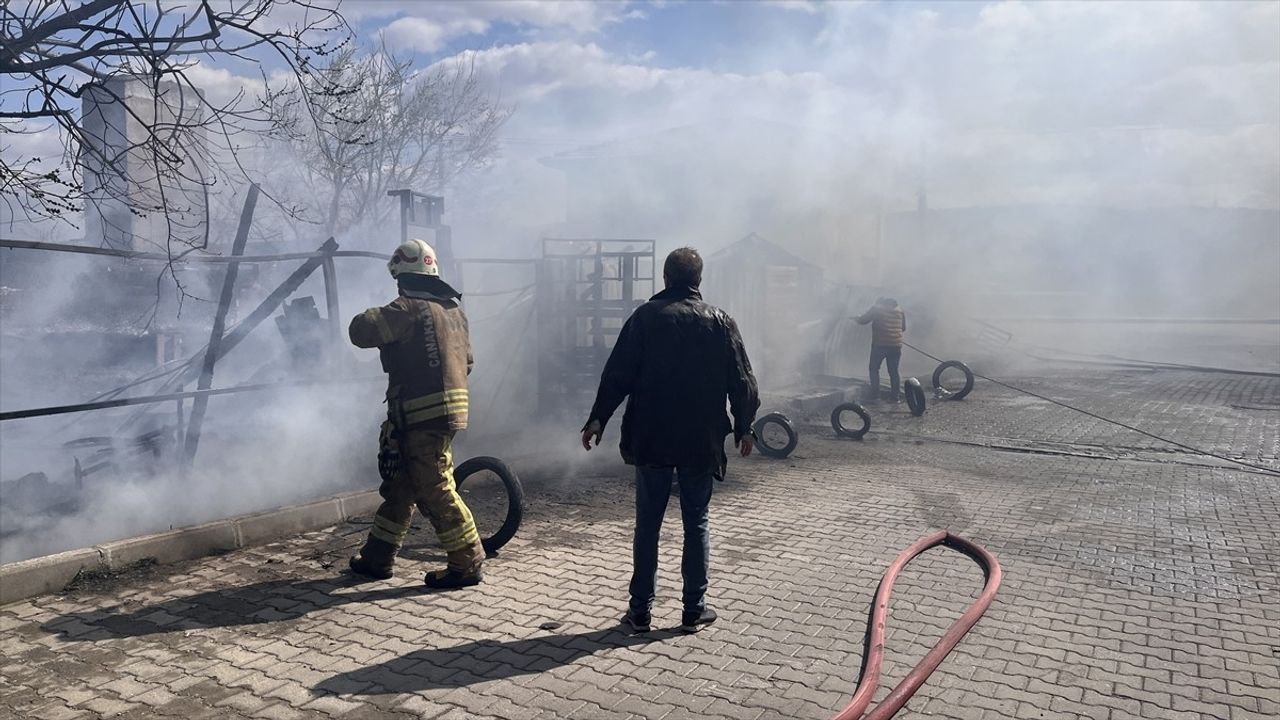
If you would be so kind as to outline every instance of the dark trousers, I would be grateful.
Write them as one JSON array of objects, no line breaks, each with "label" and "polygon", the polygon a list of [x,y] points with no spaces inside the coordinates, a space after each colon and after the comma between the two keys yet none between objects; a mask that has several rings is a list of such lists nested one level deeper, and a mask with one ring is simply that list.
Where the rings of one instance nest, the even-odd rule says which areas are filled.
[{"label": "dark trousers", "polygon": [[710,548],[708,510],[714,481],[712,470],[692,471],[686,468],[636,466],[636,525],[633,546],[634,571],[630,586],[630,609],[635,614],[649,614],[654,599],[657,575],[659,534],[671,489],[673,475],[678,477],[684,536],[682,560],[683,596],[684,613],[701,613],[705,607]]},{"label": "dark trousers", "polygon": [[880,380],[879,371],[882,361],[887,361],[887,366],[893,397],[897,399],[900,389],[899,365],[901,356],[901,347],[895,346],[873,346],[870,353],[869,370],[870,391],[872,397],[878,399],[880,392]]}]

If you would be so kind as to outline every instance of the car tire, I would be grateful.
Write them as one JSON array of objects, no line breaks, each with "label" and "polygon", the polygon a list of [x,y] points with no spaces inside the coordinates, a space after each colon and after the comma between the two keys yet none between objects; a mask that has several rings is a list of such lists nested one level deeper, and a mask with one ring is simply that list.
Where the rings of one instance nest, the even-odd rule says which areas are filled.
[{"label": "car tire", "polygon": [[488,456],[478,456],[467,460],[459,465],[454,472],[456,487],[460,488],[470,475],[487,470],[498,476],[506,490],[508,503],[506,517],[497,531],[487,538],[482,537],[482,543],[487,556],[491,557],[514,537],[523,519],[523,488],[517,475],[502,461],[497,458]]},{"label": "car tire", "polygon": [[975,377],[972,371],[965,363],[955,360],[948,360],[938,365],[932,376],[932,384],[935,389],[942,389],[941,381],[942,375],[947,369],[958,368],[964,373],[965,383],[962,389],[953,393],[948,391],[945,400],[961,400],[971,392],[974,386]]},{"label": "car tire", "polygon": [[923,415],[926,410],[926,399],[924,391],[918,379],[914,378],[908,378],[904,383],[904,391],[907,403],[912,415],[918,417]]},{"label": "car tire", "polygon": [[[848,402],[836,406],[831,413],[831,426],[838,437],[860,440],[864,437],[871,427],[871,415],[863,406],[852,402]],[[853,412],[863,421],[860,428],[855,429],[845,426],[842,421],[842,415],[847,412]]]},{"label": "car tire", "polygon": [[[781,413],[773,412],[760,417],[752,427],[756,437],[756,447],[762,455],[772,458],[787,458],[798,444],[798,435],[789,419]],[[784,429],[787,436],[787,442],[781,446],[770,446],[765,443],[763,431],[765,427],[774,423]]]}]

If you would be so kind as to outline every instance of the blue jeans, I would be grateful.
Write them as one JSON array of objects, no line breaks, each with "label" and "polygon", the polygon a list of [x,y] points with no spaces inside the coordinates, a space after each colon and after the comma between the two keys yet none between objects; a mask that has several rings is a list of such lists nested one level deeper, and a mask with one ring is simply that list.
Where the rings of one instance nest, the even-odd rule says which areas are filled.
[{"label": "blue jeans", "polygon": [[879,370],[882,362],[887,365],[893,398],[897,400],[900,388],[899,366],[901,355],[901,347],[885,346],[872,346],[869,363],[869,376],[871,397],[878,400],[880,395],[880,379]]},{"label": "blue jeans", "polygon": [[636,466],[636,525],[633,546],[634,571],[630,586],[630,609],[633,614],[649,614],[654,600],[658,565],[658,548],[659,534],[671,490],[672,476],[678,476],[684,535],[682,561],[683,595],[683,612],[699,614],[704,610],[710,551],[708,509],[714,481],[712,469],[695,471],[685,468]]}]

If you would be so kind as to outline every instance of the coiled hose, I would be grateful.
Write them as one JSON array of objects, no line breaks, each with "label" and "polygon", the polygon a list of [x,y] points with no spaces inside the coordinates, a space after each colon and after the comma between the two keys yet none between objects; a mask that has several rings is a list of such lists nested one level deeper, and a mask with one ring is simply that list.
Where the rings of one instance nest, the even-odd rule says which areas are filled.
[{"label": "coiled hose", "polygon": [[888,720],[899,711],[985,612],[993,600],[1001,581],[1002,571],[997,559],[985,549],[963,538],[943,530],[920,539],[904,550],[887,569],[878,587],[870,615],[867,640],[857,686],[851,701],[833,720],[860,720],[877,690],[884,647],[884,634],[889,598],[897,575],[911,560],[928,550],[939,545],[959,551],[974,560],[984,572],[985,585],[979,596],[916,666],[864,720]]}]

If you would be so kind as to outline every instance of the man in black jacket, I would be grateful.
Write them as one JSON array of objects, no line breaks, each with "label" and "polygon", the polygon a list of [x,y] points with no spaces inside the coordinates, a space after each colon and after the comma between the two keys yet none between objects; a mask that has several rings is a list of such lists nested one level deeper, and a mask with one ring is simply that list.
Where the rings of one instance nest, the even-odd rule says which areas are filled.
[{"label": "man in black jacket", "polygon": [[[737,325],[725,312],[702,301],[699,289],[703,264],[696,250],[685,247],[671,252],[664,264],[665,289],[636,310],[625,323],[603,371],[597,397],[581,436],[585,450],[598,445],[605,425],[625,396],[629,398],[622,422],[620,450],[624,461],[636,467],[636,525],[633,548],[634,571],[630,586],[630,605],[624,621],[638,632],[649,631],[658,564],[658,537],[674,477],[678,477],[684,533],[682,562],[683,598],[682,630],[694,633],[717,618],[705,601],[709,556],[708,508],[714,479],[723,479],[726,467],[724,437],[732,432],[741,456],[749,456],[755,444],[751,428],[759,403],[757,387]],[[724,413],[727,396],[733,422]]]}]

